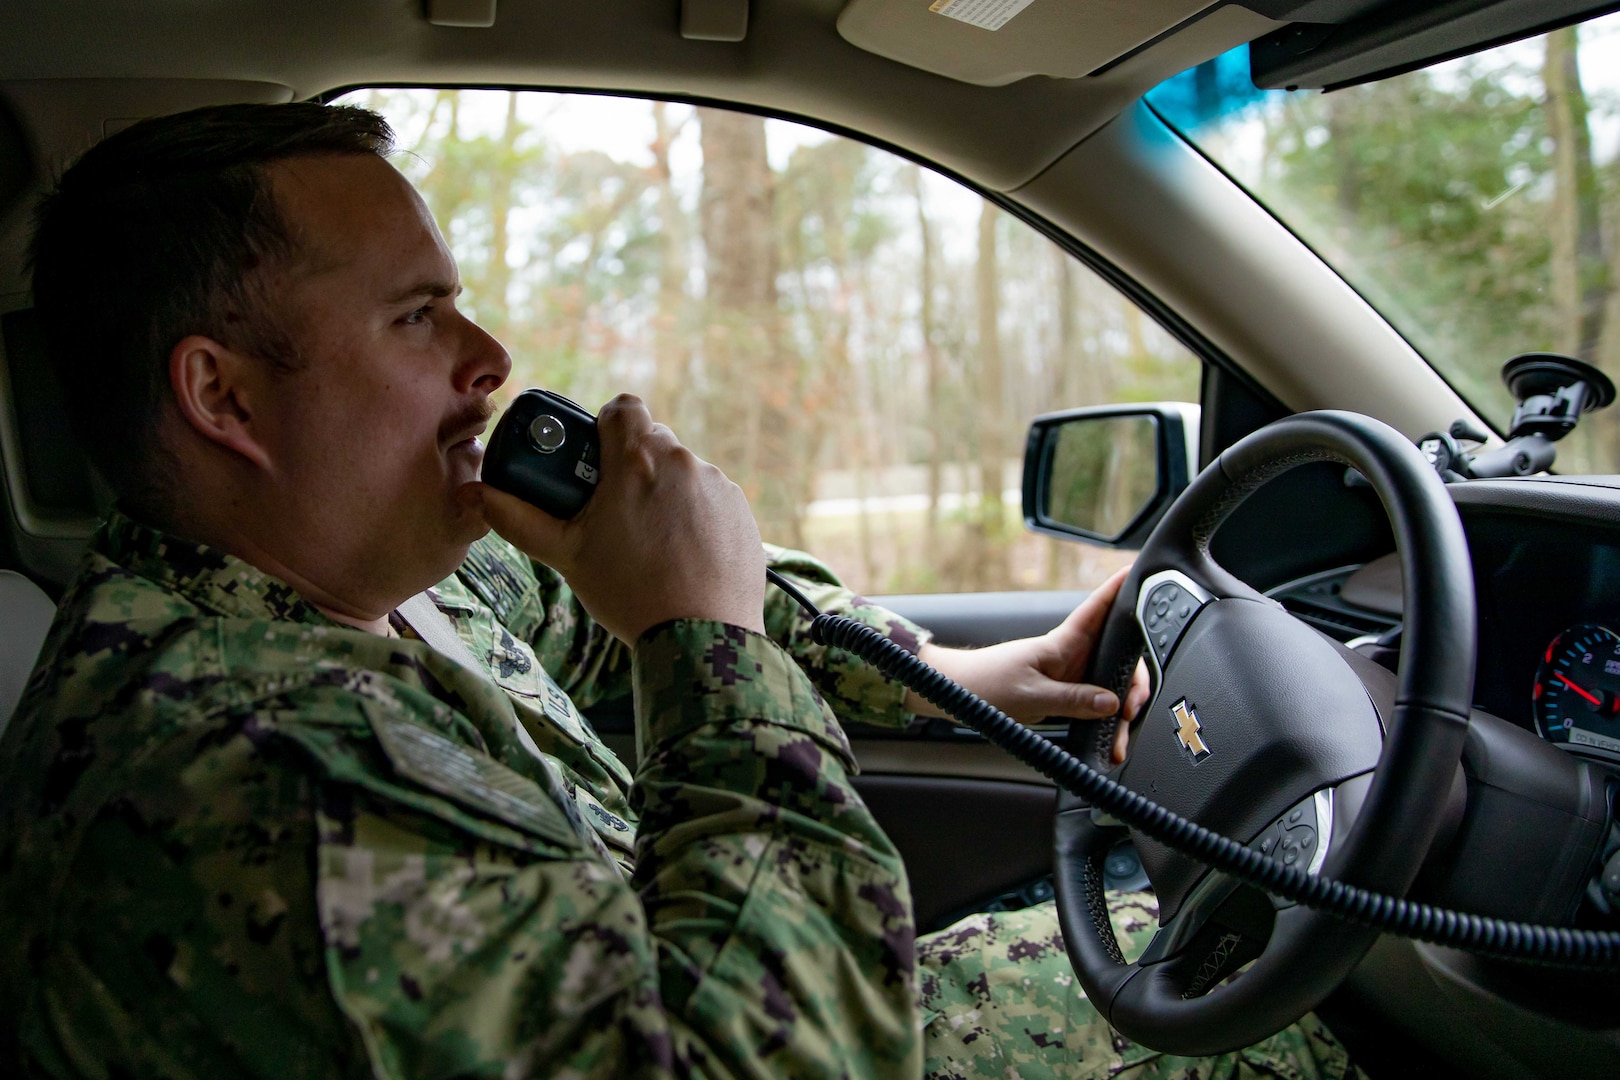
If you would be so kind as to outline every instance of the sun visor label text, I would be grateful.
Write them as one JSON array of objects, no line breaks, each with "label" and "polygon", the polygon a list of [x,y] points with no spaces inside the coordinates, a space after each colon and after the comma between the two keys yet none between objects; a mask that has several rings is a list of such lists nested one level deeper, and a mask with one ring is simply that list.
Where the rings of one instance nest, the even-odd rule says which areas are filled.
[{"label": "sun visor label text", "polygon": [[998,30],[1030,4],[1033,0],[935,0],[930,6],[929,11],[987,30]]}]

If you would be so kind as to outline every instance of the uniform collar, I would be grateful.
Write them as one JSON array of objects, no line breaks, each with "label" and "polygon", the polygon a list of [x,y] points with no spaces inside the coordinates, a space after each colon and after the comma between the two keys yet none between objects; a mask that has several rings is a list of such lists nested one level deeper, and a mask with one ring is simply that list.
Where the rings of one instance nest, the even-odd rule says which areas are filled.
[{"label": "uniform collar", "polygon": [[91,549],[124,569],[180,595],[201,608],[225,617],[330,624],[331,620],[287,584],[232,555],[205,544],[181,538],[139,522],[115,509],[92,538]]}]

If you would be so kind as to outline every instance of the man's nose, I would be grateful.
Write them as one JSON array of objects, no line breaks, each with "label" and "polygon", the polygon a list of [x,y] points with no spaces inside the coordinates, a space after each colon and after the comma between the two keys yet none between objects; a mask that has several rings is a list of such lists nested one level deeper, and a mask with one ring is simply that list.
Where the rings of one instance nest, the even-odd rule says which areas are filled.
[{"label": "man's nose", "polygon": [[469,319],[465,321],[465,335],[462,360],[458,367],[458,390],[465,392],[491,393],[505,382],[511,372],[511,358],[500,342]]}]

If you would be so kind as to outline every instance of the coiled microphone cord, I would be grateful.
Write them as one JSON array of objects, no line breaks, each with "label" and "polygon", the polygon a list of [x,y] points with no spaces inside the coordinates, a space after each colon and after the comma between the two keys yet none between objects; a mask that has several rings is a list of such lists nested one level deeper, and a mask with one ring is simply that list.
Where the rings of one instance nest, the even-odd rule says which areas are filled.
[{"label": "coiled microphone cord", "polygon": [[846,650],[912,690],[927,701],[1064,788],[1145,835],[1270,894],[1379,931],[1476,953],[1557,966],[1610,969],[1620,966],[1620,933],[1530,924],[1459,912],[1382,894],[1290,867],[1180,816],[1111,779],[965,689],[872,628],[846,617],[821,612],[790,582],[770,569],[766,577],[795,600],[812,618],[811,634],[814,641]]}]

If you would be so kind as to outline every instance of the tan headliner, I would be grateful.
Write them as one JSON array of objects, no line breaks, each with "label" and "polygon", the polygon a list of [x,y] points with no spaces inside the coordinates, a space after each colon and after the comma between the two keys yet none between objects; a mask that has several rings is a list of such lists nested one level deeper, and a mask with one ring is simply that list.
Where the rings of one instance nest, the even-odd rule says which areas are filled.
[{"label": "tan headliner", "polygon": [[[1278,25],[1242,8],[1225,8],[1098,77],[1073,79],[1033,77],[1000,87],[969,85],[861,50],[840,37],[835,25],[844,0],[754,0],[747,39],[739,43],[688,41],[678,35],[678,0],[501,0],[496,27],[483,29],[433,27],[424,20],[418,0],[279,0],[275,3],[226,0],[185,4],[102,0],[53,0],[49,4],[6,3],[0,46],[0,81],[79,78],[196,79],[275,83],[304,98],[353,84],[434,83],[548,85],[722,98],[844,125],[901,145],[989,187],[1006,191],[1028,180],[1160,79]],[[987,50],[1010,39],[983,32]],[[1099,19],[1111,12],[1113,4],[1097,0]],[[1044,0],[1072,5],[1084,0]]]}]

